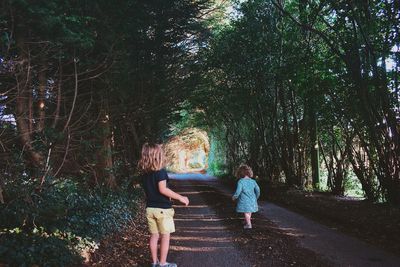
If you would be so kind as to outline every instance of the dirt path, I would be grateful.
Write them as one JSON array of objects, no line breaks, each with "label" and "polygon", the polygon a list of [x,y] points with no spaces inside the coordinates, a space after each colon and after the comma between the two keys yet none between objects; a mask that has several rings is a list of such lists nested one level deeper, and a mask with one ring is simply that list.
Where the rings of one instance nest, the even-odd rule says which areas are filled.
[{"label": "dirt path", "polygon": [[172,236],[169,259],[182,267],[187,266],[280,266],[331,266],[330,262],[323,260],[311,251],[300,247],[295,238],[284,233],[272,223],[261,216],[256,215],[253,222],[254,230],[242,230],[241,220],[234,211],[234,204],[229,197],[217,189],[218,182],[201,178],[196,181],[184,180],[182,176],[171,183],[174,190],[189,197],[191,202],[188,207],[174,206],[176,212],[175,219],[177,231]]},{"label": "dirt path", "polygon": [[203,199],[204,195],[210,192],[208,187],[201,184],[195,184],[185,181],[184,183],[180,182],[175,189],[180,193],[186,195],[190,198],[190,206],[186,207],[180,206],[174,206],[176,212],[175,219],[177,233],[172,234],[172,239],[169,258],[174,261],[180,266],[250,266],[242,252],[234,244],[235,234],[224,225],[223,221],[230,218],[221,218],[212,207],[208,206]]}]

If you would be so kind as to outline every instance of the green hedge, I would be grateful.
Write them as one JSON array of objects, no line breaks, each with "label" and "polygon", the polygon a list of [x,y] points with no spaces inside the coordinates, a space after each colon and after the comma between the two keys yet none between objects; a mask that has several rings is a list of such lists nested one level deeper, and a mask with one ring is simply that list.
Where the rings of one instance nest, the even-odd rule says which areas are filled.
[{"label": "green hedge", "polygon": [[64,180],[51,185],[41,192],[35,192],[33,185],[26,181],[23,187],[20,181],[6,184],[7,200],[5,204],[0,204],[0,263],[16,266],[30,266],[36,264],[42,266],[67,266],[81,264],[83,259],[80,255],[83,250],[95,248],[102,237],[109,233],[120,229],[134,218],[136,211],[137,199],[143,194],[137,189],[128,189],[128,181],[117,191],[113,191],[101,189],[91,190],[81,188],[78,184],[70,180]]}]

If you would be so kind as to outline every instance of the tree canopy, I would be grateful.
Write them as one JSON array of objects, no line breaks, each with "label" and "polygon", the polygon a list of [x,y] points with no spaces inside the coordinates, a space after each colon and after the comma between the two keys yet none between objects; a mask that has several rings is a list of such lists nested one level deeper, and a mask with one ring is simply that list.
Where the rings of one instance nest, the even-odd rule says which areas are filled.
[{"label": "tree canopy", "polygon": [[[170,3],[163,1],[126,1],[119,3],[104,1],[78,3],[69,1],[3,1],[0,15],[1,35],[1,128],[2,168],[8,180],[23,173],[42,184],[50,177],[61,177],[69,174],[86,177],[84,182],[116,186],[121,173],[128,173],[133,170],[142,143],[149,140],[161,141],[187,127],[199,127],[208,131],[221,146],[221,167],[230,170],[243,161],[253,165],[260,177],[269,181],[283,181],[291,186],[321,188],[325,186],[337,194],[344,194],[346,182],[353,176],[359,181],[367,198],[374,201],[379,199],[398,204],[400,187],[399,172],[399,7],[396,1],[349,2],[345,1],[247,1],[235,3],[220,1],[182,1]],[[325,174],[327,181],[320,181],[321,171]],[[235,10],[227,15],[226,10]]]},{"label": "tree canopy", "polygon": [[[183,146],[169,146],[168,153],[177,157],[177,148],[204,146],[208,155],[208,171],[218,175],[229,174],[241,163],[250,164],[259,180],[269,185],[278,184],[306,190],[325,190],[342,196],[356,185],[360,187],[358,194],[373,202],[386,202],[399,208],[400,202],[400,9],[399,1],[387,0],[354,1],[340,0],[259,0],[237,1],[209,0],[174,0],[79,1],[61,0],[47,1],[1,0],[0,7],[0,201],[4,218],[28,203],[29,208],[13,219],[13,223],[2,222],[0,228],[9,229],[23,225],[30,234],[38,233],[34,219],[47,209],[40,200],[79,199],[89,205],[94,197],[91,190],[98,189],[99,199],[105,200],[103,190],[118,191],[134,175],[142,144],[148,141],[164,142],[171,140]],[[56,206],[52,210],[64,220],[77,220],[73,214],[56,213],[69,208]],[[201,134],[203,143],[191,135],[194,130]],[[50,231],[50,224],[46,224],[43,231]]]}]

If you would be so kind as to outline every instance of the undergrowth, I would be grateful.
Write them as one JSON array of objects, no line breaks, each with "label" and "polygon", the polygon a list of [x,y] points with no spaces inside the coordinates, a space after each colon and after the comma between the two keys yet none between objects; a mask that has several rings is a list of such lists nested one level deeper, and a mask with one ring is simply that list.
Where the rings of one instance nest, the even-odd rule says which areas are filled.
[{"label": "undergrowth", "polygon": [[27,180],[21,179],[5,184],[5,203],[0,205],[0,264],[6,264],[12,266],[64,266],[79,265],[84,261],[83,252],[95,249],[100,241],[105,235],[122,228],[132,220],[136,213],[136,200],[141,196],[142,192],[129,186],[129,180],[117,190],[113,191],[102,188],[88,189],[69,179],[62,180],[52,184],[45,185],[42,191],[35,190],[35,184]]}]

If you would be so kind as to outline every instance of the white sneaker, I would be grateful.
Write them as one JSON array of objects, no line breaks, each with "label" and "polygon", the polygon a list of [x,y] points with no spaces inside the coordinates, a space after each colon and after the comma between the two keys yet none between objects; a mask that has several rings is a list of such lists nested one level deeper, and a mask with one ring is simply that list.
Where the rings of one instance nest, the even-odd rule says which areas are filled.
[{"label": "white sneaker", "polygon": [[167,262],[163,265],[159,264],[158,266],[163,267],[176,267],[178,266],[174,263],[171,263]]},{"label": "white sneaker", "polygon": [[243,228],[246,229],[252,229],[252,225],[250,224],[246,224],[246,226],[245,224]]}]

